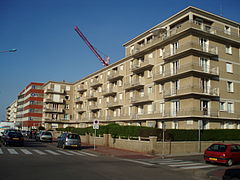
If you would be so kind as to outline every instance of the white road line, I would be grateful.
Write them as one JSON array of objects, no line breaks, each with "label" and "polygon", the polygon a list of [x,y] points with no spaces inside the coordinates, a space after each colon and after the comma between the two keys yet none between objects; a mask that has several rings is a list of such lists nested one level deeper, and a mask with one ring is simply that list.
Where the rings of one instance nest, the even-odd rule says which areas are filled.
[{"label": "white road line", "polygon": [[125,159],[121,159],[124,161],[126,161],[136,163],[145,165],[149,166],[153,166],[154,164],[149,163],[135,160]]},{"label": "white road line", "polygon": [[85,152],[81,152],[83,151],[79,152],[80,153],[90,156],[95,157],[97,157],[97,155]]},{"label": "white road line", "polygon": [[190,166],[194,166],[197,165],[195,166],[204,165],[203,163],[184,163],[180,164],[168,165],[171,167],[183,167]]},{"label": "white road line", "polygon": [[0,154],[3,154],[3,152],[1,148],[0,150]]},{"label": "white road line", "polygon": [[[160,162],[157,164],[168,165],[179,163],[177,164],[182,163],[185,161],[180,161],[176,162]],[[189,163],[188,161],[187,163]]]},{"label": "white road line", "polygon": [[39,150],[33,149],[35,150],[31,150],[41,155],[46,155],[46,153]]},{"label": "white road line", "polygon": [[217,166],[209,165],[202,165],[204,166],[200,166],[186,167],[180,167],[180,169],[192,169],[205,168],[215,167]]},{"label": "white road line", "polygon": [[60,154],[55,152],[51,150],[44,150],[47,152],[54,155],[60,155]]},{"label": "white road line", "polygon": [[10,154],[20,154],[17,152],[13,149],[6,149],[8,150]]},{"label": "white road line", "polygon": [[26,149],[20,149],[23,153],[28,154],[33,154],[31,152]]},{"label": "white road line", "polygon": [[74,155],[65,151],[57,150],[57,152],[64,153],[62,154],[69,155]]},{"label": "white road line", "polygon": [[73,154],[82,156],[86,156],[86,155],[79,153],[81,152],[70,151],[69,152]]}]

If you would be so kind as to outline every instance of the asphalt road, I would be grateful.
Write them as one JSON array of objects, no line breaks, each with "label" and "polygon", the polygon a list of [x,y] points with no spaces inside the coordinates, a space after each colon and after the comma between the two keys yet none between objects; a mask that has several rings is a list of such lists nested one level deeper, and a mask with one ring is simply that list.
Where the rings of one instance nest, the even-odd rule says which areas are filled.
[{"label": "asphalt road", "polygon": [[177,180],[182,179],[186,180],[199,179],[204,179],[206,178],[201,178],[191,171],[181,171],[169,168],[169,166],[166,166],[138,160],[124,159],[101,155],[90,151],[85,147],[81,150],[64,150],[56,148],[54,144],[35,142],[27,142],[24,147],[0,147],[0,179],[4,180],[74,180],[78,179],[85,180],[97,179],[98,180],[153,180],[158,179]]}]

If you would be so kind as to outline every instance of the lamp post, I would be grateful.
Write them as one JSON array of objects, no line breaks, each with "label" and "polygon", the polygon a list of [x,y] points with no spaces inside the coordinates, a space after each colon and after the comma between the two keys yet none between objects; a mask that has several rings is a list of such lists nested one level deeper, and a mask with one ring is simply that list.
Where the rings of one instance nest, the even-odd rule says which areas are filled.
[{"label": "lamp post", "polygon": [[16,52],[18,50],[16,49],[10,49],[8,50],[0,51],[0,53],[12,52]]}]

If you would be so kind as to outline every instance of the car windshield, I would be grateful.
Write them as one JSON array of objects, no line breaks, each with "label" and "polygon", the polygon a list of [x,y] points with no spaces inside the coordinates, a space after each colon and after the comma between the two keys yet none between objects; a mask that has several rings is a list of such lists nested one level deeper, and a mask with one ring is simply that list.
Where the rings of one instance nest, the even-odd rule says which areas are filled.
[{"label": "car windshield", "polygon": [[9,131],[8,136],[21,136],[23,135],[19,132],[10,132]]},{"label": "car windshield", "polygon": [[79,139],[79,135],[75,134],[69,134],[68,137],[70,139]]},{"label": "car windshield", "polygon": [[49,132],[44,132],[43,135],[47,135],[51,136],[52,134]]},{"label": "car windshield", "polygon": [[220,152],[225,152],[227,148],[227,146],[226,145],[215,144],[211,145],[207,150],[209,151]]}]

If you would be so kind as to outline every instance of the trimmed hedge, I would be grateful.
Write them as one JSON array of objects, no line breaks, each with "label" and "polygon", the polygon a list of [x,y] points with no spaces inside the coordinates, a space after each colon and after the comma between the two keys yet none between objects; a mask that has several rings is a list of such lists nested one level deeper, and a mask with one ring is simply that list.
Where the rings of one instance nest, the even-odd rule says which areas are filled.
[{"label": "trimmed hedge", "polygon": [[[97,136],[105,134],[111,134],[114,138],[118,137],[127,138],[146,137],[153,136],[157,136],[158,140],[162,140],[162,129],[152,128],[148,127],[132,126],[121,126],[117,124],[111,124],[104,126],[100,126],[99,129],[95,132],[97,132]],[[201,141],[219,141],[236,140],[240,140],[240,130],[232,129],[214,129],[210,130],[202,130],[200,131],[201,135]],[[171,129],[167,129],[165,132],[164,140],[179,141],[198,141],[199,131],[197,130],[191,130]],[[80,128],[69,127],[65,128],[58,128],[55,130],[59,131],[63,131],[75,133],[80,134],[78,135],[93,134],[95,130],[91,127],[85,128]]]}]

